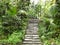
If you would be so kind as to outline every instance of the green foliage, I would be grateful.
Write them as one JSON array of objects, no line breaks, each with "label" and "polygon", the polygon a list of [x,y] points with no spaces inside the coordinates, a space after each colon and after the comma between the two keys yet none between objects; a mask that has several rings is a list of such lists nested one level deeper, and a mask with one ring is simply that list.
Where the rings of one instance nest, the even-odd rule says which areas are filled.
[{"label": "green foliage", "polygon": [[[0,1],[0,42],[2,42],[3,45],[5,43],[7,44],[7,43],[11,43],[12,44],[13,43],[15,45],[16,43],[18,43],[18,42],[22,42],[23,39],[25,34],[25,31],[27,26],[27,22],[28,22],[27,14],[25,10],[26,9],[26,6],[29,6],[29,1],[27,1],[27,0],[25,1],[25,0],[22,1],[22,0],[9,0],[9,1],[8,0],[2,0]],[[21,12],[22,9],[24,10]],[[22,4],[22,5],[21,5]],[[24,4],[24,5],[23,4]],[[23,7],[22,7],[23,6]],[[22,8],[22,9],[21,9]],[[24,9],[23,8],[24,8]],[[22,35],[23,35],[23,36]],[[16,38],[15,38],[16,37]]]},{"label": "green foliage", "polygon": [[30,0],[20,0],[18,4],[18,8],[22,10],[29,11],[26,9],[30,9],[28,7],[30,3]]},{"label": "green foliage", "polygon": [[31,17],[34,18],[35,17],[40,19],[39,26],[39,35],[41,39],[44,43],[42,44],[47,45],[54,45],[52,44],[56,45],[60,45],[59,41],[60,43],[60,1],[58,0],[56,0],[56,3],[55,0],[51,0],[47,1],[47,0],[45,2],[41,0],[40,1],[37,5],[33,5],[35,4],[33,2],[30,6],[29,3],[30,5],[30,0],[8,0],[10,1],[6,0],[0,0],[0,42],[3,43],[10,43],[15,45],[17,43],[22,42],[23,38],[24,40],[25,31],[27,24],[29,15],[30,17],[31,15],[30,19]]},{"label": "green foliage", "polygon": [[54,17],[54,22],[57,26],[55,36],[57,34],[59,38],[60,36],[59,37],[60,33],[60,18],[59,20],[60,16],[60,1],[58,0],[56,0],[56,5],[57,3],[56,7],[57,13]]},{"label": "green foliage", "polygon": [[12,31],[20,30],[22,28],[20,27],[21,23],[20,24],[21,20],[18,20],[17,17],[13,17],[7,16],[8,17],[4,17],[2,23],[2,29],[4,32],[4,34],[7,33],[6,36],[9,32],[10,34],[14,32]]},{"label": "green foliage", "polygon": [[[54,0],[50,1],[52,2],[48,1],[47,3],[47,0],[44,6],[42,7],[45,7],[41,9],[44,9],[40,11],[45,13],[41,13],[40,21],[39,26],[39,32],[40,38],[44,44],[42,45],[60,45],[60,42],[59,44],[60,41],[59,42],[60,39],[60,32],[59,34],[60,30],[60,24],[59,20],[60,22],[59,16],[60,18],[60,11],[59,13],[60,10],[59,9],[60,3],[58,3],[59,1],[56,2],[57,4],[54,3]],[[41,4],[41,6],[42,6],[42,5]],[[47,9],[47,7],[48,7],[48,8]]]},{"label": "green foliage", "polygon": [[12,32],[14,33],[8,38],[8,43],[16,43],[20,42],[21,43],[24,38],[25,33],[24,29],[23,31],[16,32]]},{"label": "green foliage", "polygon": [[[58,26],[55,24],[54,23],[49,23],[49,21],[51,21],[50,19],[49,21],[46,21],[46,19],[43,20],[41,20],[41,22],[39,23],[39,36],[40,36],[40,38],[44,45],[51,45],[51,43],[53,43],[54,42],[54,44],[58,45],[58,43],[59,41],[57,39],[58,39],[58,34],[56,33],[57,31],[56,31],[56,27]],[[56,43],[56,41],[58,42]],[[56,35],[55,35],[56,34]],[[54,39],[54,40],[53,39]],[[53,41],[52,41],[53,40]]]},{"label": "green foliage", "polygon": [[7,38],[9,39],[0,40],[0,44],[1,43],[5,44],[3,43],[8,44],[12,45],[10,44],[15,45],[18,43],[21,44],[23,39],[24,39],[25,31],[26,30],[21,30],[23,31],[16,31],[11,34],[12,35]]}]

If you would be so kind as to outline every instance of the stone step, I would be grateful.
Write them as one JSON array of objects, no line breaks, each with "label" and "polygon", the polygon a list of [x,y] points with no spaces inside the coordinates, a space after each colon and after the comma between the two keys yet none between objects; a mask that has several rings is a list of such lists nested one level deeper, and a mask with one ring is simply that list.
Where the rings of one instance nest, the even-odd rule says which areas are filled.
[{"label": "stone step", "polygon": [[24,40],[24,42],[40,42],[40,40]]},{"label": "stone step", "polygon": [[36,20],[32,20],[28,22],[32,23],[38,23],[38,21]]},{"label": "stone step", "polygon": [[23,42],[23,44],[41,44],[41,42],[25,42],[27,41]]},{"label": "stone step", "polygon": [[33,30],[27,30],[27,32],[33,32]]},{"label": "stone step", "polygon": [[38,39],[33,39],[33,42],[40,42],[40,40]]},{"label": "stone step", "polygon": [[33,39],[35,38],[31,39],[24,39],[24,42],[40,42],[40,40],[38,39]]},{"label": "stone step", "polygon": [[30,38],[25,38],[24,41],[28,40],[31,41],[39,41],[39,38],[32,38],[28,39]]},{"label": "stone step", "polygon": [[42,45],[40,44],[21,44],[24,45]]},{"label": "stone step", "polygon": [[35,35],[39,33],[28,32],[25,33],[28,35],[33,35],[34,34]]},{"label": "stone step", "polygon": [[33,45],[31,44],[21,44],[24,45]]},{"label": "stone step", "polygon": [[27,28],[25,38],[22,44],[23,45],[41,45],[41,42],[39,38],[38,31],[38,20],[36,19],[30,19],[29,21],[28,30]]},{"label": "stone step", "polygon": [[34,39],[24,39],[25,42],[26,40],[29,41],[27,40],[31,41]]},{"label": "stone step", "polygon": [[33,30],[38,31],[38,29],[33,28],[32,30],[31,28],[28,30],[25,31],[35,31]]},{"label": "stone step", "polygon": [[35,37],[39,37],[39,35],[26,35],[24,36],[30,37],[31,36]]},{"label": "stone step", "polygon": [[33,31],[27,31],[26,33],[30,32],[35,33],[33,32],[37,33],[35,30]]},{"label": "stone step", "polygon": [[39,37],[24,37],[28,39],[34,38],[35,39],[39,39]]},{"label": "stone step", "polygon": [[25,35],[25,37],[40,37],[37,35]]},{"label": "stone step", "polygon": [[25,40],[27,38],[28,39],[32,39],[34,37],[25,37]]},{"label": "stone step", "polygon": [[35,28],[31,29],[31,27],[28,31],[27,29],[26,32],[31,32],[38,31],[37,27],[35,30]]}]

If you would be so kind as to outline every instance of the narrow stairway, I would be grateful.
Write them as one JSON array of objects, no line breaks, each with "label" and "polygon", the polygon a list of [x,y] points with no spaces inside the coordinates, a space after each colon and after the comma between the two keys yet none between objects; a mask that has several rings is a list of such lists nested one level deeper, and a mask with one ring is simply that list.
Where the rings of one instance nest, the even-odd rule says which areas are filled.
[{"label": "narrow stairway", "polygon": [[26,33],[25,38],[22,45],[41,45],[41,42],[39,38],[38,31],[38,19],[31,19],[29,20],[28,29],[27,28]]}]

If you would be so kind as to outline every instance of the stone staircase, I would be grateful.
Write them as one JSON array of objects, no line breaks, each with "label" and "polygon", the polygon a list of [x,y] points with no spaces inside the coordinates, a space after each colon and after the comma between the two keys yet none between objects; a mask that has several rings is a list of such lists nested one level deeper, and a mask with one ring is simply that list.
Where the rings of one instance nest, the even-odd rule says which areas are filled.
[{"label": "stone staircase", "polygon": [[41,42],[39,38],[38,31],[38,20],[36,19],[30,19],[29,21],[28,30],[27,28],[25,38],[22,44],[23,45],[41,45]]}]

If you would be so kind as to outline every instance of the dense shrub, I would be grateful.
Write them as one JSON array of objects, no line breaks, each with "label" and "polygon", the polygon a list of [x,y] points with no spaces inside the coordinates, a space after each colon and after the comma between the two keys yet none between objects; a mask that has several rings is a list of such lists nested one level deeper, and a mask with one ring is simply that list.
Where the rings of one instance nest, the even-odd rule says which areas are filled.
[{"label": "dense shrub", "polygon": [[[25,32],[27,25],[28,20],[27,20],[27,14],[26,11],[24,11],[25,8],[25,6],[29,6],[29,5],[27,1],[24,3],[24,1],[21,0],[9,0],[9,1],[8,0],[2,0],[0,1],[0,44],[2,42],[4,44],[6,41],[7,43],[15,43],[14,45],[19,42],[22,42],[23,39],[24,38]],[[23,3],[25,4],[25,3],[27,3],[27,5],[20,5],[23,4]],[[22,9],[20,9],[24,7],[23,11],[21,12]],[[24,6],[22,7],[22,6]],[[17,37],[15,38],[15,37]],[[20,2],[21,2],[21,3]],[[23,36],[22,35],[23,35]]]},{"label": "dense shrub", "polygon": [[[49,4],[54,0],[50,0],[52,1],[48,3],[48,1],[47,4],[44,6],[47,6],[49,7],[45,9],[45,7],[44,8],[45,11],[44,12],[44,15],[43,14],[43,13],[41,13],[43,16],[42,17],[40,17],[39,30],[39,34],[40,38],[43,43],[43,45],[60,45],[59,41],[60,43],[59,39],[60,41],[60,18],[59,20],[60,15],[60,11],[59,8],[60,10],[59,6],[60,8],[59,4],[60,6],[59,0],[56,0],[56,5],[55,3],[48,6],[48,5]],[[42,10],[41,9],[41,11],[42,11]]]}]

